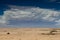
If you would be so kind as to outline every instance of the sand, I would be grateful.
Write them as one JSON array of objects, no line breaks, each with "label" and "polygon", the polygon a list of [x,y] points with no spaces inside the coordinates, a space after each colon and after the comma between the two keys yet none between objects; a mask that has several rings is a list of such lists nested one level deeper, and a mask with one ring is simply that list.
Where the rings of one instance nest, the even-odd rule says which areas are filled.
[{"label": "sand", "polygon": [[[60,40],[60,29],[59,28],[0,28],[0,40]],[[53,32],[51,33],[51,31]],[[57,31],[55,32],[55,31]],[[53,30],[53,31],[52,30]]]}]

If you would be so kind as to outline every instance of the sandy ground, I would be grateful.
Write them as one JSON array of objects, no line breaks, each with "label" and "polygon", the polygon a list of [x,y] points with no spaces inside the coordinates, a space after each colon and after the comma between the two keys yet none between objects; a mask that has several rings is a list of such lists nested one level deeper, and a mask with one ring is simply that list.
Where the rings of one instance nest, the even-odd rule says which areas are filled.
[{"label": "sandy ground", "polygon": [[[56,28],[0,28],[0,40],[60,40],[60,29]],[[51,33],[50,33],[53,29],[54,31]],[[57,32],[54,32],[55,31]]]}]

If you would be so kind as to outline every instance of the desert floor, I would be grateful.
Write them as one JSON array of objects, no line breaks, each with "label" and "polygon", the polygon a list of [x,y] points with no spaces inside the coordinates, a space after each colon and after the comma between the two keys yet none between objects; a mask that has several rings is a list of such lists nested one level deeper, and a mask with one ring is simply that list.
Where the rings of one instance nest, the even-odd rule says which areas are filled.
[{"label": "desert floor", "polygon": [[60,29],[58,28],[0,28],[0,40],[60,40]]}]

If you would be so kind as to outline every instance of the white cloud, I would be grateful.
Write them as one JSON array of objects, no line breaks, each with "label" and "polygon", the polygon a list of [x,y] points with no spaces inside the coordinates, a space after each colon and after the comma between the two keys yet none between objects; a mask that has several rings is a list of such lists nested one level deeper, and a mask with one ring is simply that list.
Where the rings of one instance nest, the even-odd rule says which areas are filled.
[{"label": "white cloud", "polygon": [[60,19],[55,21],[56,22],[56,26],[60,26]]},{"label": "white cloud", "polygon": [[6,23],[6,22],[3,16],[0,16],[0,23]]},{"label": "white cloud", "polygon": [[[50,20],[53,19],[55,19],[55,17],[59,16],[60,12],[47,9],[35,8],[28,8],[30,9],[21,10],[19,9],[15,10],[17,9],[12,9],[5,11],[4,10],[4,15],[8,16],[8,15],[13,18],[22,18],[20,19],[27,18],[34,18],[32,19],[36,18],[37,20],[37,16],[40,20],[40,18],[46,20],[49,18],[50,18]],[[49,21],[49,20],[48,20],[48,21]]]},{"label": "white cloud", "polygon": [[[8,17],[8,15],[13,18],[22,18],[20,19],[27,18],[32,18],[30,19],[34,18],[33,19],[35,18],[38,19],[36,18],[41,19],[47,20],[49,17],[51,21],[51,19],[55,19],[56,16],[59,16],[60,13],[58,11],[54,11],[49,9],[45,9],[37,8],[30,8],[28,9],[21,10],[19,9],[12,9],[5,11],[4,10],[4,15],[7,15]],[[48,21],[49,21],[50,20],[48,20]]]},{"label": "white cloud", "polygon": [[[41,20],[42,21],[43,20],[51,22],[53,21],[55,22],[60,19],[59,17],[60,16],[60,12],[59,11],[53,10],[52,9],[43,9],[43,8],[39,8],[39,7],[31,7],[31,8],[30,7],[23,8],[21,9],[21,8],[15,8],[14,7],[8,10],[4,11],[4,15],[1,17],[1,19],[0,19],[0,23],[5,23],[6,24],[6,23],[9,23],[9,20],[15,20],[16,18],[17,20],[34,20],[35,21],[35,20]],[[57,24],[60,23],[60,22],[57,22]],[[24,9],[22,10],[22,9]]]}]

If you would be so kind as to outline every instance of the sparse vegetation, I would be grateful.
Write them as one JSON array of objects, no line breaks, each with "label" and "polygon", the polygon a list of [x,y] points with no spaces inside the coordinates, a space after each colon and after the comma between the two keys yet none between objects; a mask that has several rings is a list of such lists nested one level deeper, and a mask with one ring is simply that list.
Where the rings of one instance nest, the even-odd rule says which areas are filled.
[{"label": "sparse vegetation", "polygon": [[56,30],[52,30],[48,33],[42,33],[42,35],[55,35],[54,31],[55,32],[58,32]]},{"label": "sparse vegetation", "polygon": [[54,31],[55,32],[58,32],[56,30],[52,30],[52,32],[51,30],[49,34],[51,35],[55,35]]},{"label": "sparse vegetation", "polygon": [[7,34],[9,35],[11,33],[8,32]]},{"label": "sparse vegetation", "polygon": [[41,28],[43,29],[39,28],[41,30],[36,29],[36,28],[31,29],[30,27],[30,29],[26,28],[22,29],[24,28],[19,28],[15,29],[14,27],[14,29],[10,28],[11,29],[6,28],[6,29],[1,28],[0,31],[0,40],[60,40],[60,30],[51,28],[49,29],[45,29]]}]

